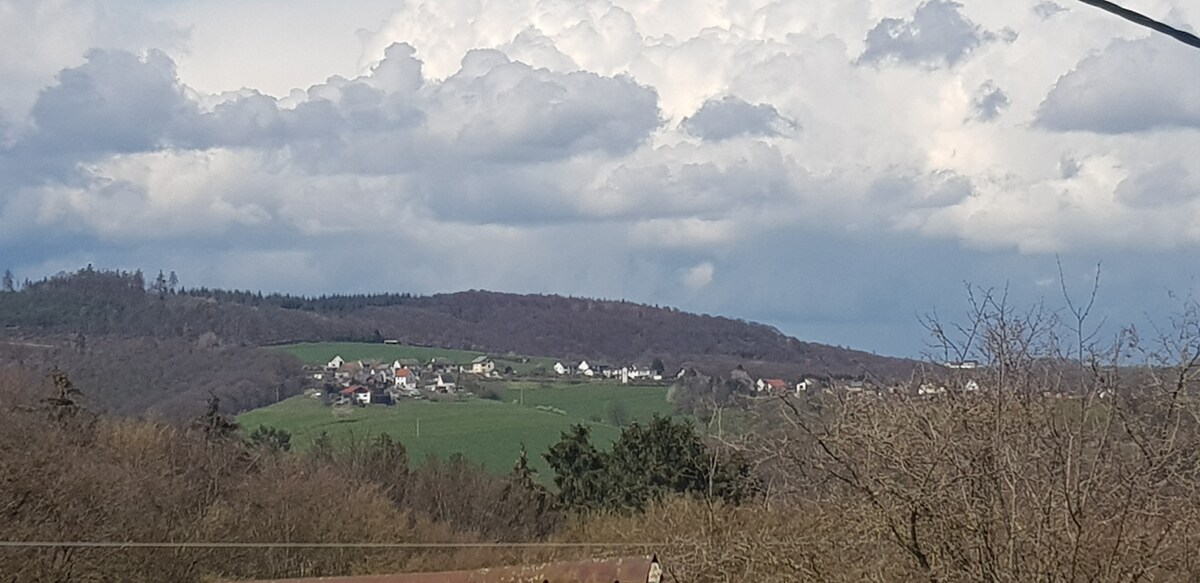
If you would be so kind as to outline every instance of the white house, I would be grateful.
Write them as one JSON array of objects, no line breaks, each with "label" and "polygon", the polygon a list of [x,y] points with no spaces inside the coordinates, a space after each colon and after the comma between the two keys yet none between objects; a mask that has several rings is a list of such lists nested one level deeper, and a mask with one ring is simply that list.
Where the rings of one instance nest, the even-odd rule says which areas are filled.
[{"label": "white house", "polygon": [[756,383],[755,387],[758,393],[765,393],[778,394],[782,392],[786,392],[787,386],[786,380],[778,379],[759,379]]},{"label": "white house", "polygon": [[591,377],[595,374],[590,365],[585,361],[581,361],[577,368],[580,374]]},{"label": "white house", "polygon": [[445,393],[454,392],[456,389],[456,385],[455,380],[451,374],[440,373],[435,376],[434,381],[429,387],[433,390]]},{"label": "white house", "polygon": [[405,366],[395,369],[394,373],[395,377],[394,385],[398,388],[411,390],[417,388],[419,383],[419,378],[414,371]]},{"label": "white house", "polygon": [[367,405],[371,403],[371,391],[365,387],[359,386],[345,388],[341,391],[341,395],[348,398],[355,404]]},{"label": "white house", "polygon": [[966,360],[964,361],[957,361],[944,363],[947,368],[959,370],[971,370],[979,367],[978,361],[974,360]]},{"label": "white house", "polygon": [[801,396],[817,388],[817,382],[813,379],[805,378],[796,384],[795,392],[796,396]]},{"label": "white house", "polygon": [[487,375],[491,373],[495,370],[495,362],[486,356],[479,356],[472,360],[470,364],[470,373],[478,375]]},{"label": "white house", "polygon": [[627,366],[620,369],[620,376],[622,384],[627,384],[631,382],[654,380],[661,380],[661,376],[656,374],[653,370],[646,369],[642,369],[636,366]]},{"label": "white house", "polygon": [[563,375],[567,373],[568,369],[560,362],[556,362],[553,368],[554,372],[558,375]]},{"label": "white house", "polygon": [[336,355],[325,367],[332,370],[340,369],[346,362],[340,355]]},{"label": "white house", "polygon": [[932,396],[944,394],[946,391],[946,386],[936,385],[932,383],[924,383],[919,386],[918,391],[918,396]]}]

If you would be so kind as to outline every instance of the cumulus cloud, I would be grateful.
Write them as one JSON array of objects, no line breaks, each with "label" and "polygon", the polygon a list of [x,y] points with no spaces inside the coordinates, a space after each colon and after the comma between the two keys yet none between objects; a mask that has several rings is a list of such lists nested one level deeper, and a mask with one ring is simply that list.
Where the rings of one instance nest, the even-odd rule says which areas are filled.
[{"label": "cumulus cloud", "polygon": [[1137,132],[1170,127],[1200,127],[1200,60],[1195,58],[1194,51],[1167,39],[1152,37],[1138,40],[1116,39],[1102,51],[1083,58],[1074,69],[1061,77],[1054,85],[1037,111],[1037,123],[1044,128],[1060,131],[1084,131],[1113,134]]},{"label": "cumulus cloud", "polygon": [[776,109],[769,104],[751,104],[735,96],[727,96],[717,100],[709,100],[693,115],[684,119],[682,125],[685,130],[694,135],[707,140],[719,141],[745,135],[770,136],[777,136],[795,129],[796,124],[782,117]]},{"label": "cumulus cloud", "polygon": [[[145,13],[120,24],[99,15],[76,27],[66,7],[108,7],[107,0],[44,3],[46,15],[25,0],[0,0],[0,33],[19,29],[31,50],[57,55],[25,70],[16,50],[0,55],[1,87],[25,106],[0,106],[9,127],[0,141],[0,245],[21,265],[60,269],[82,261],[131,267],[175,263],[211,285],[293,287],[297,291],[404,289],[419,292],[478,287],[624,297],[794,324],[789,331],[842,341],[867,324],[930,308],[894,302],[895,291],[933,299],[963,280],[1009,272],[1026,257],[1092,252],[1114,255],[1193,249],[1200,241],[1197,177],[1179,153],[1200,149],[1195,60],[1156,39],[1104,41],[1116,34],[1145,34],[1097,15],[1074,22],[1079,34],[1063,35],[1058,5],[1031,0],[1022,6],[930,0],[853,1],[806,6],[780,0],[637,2],[633,0],[377,0],[345,6],[325,30],[316,16],[334,11],[302,1],[298,16],[261,38],[238,17],[214,16],[160,26],[153,19],[203,11],[198,3],[131,3]],[[862,273],[835,294],[805,283],[812,273]],[[383,274],[355,258],[392,256],[404,255],[405,269]],[[269,15],[273,0],[255,0],[236,14]],[[79,39],[55,39],[55,10]],[[765,269],[779,278],[773,285],[745,285]],[[183,49],[172,32],[191,29],[195,43]],[[1186,22],[1190,13],[1181,0],[1167,0]],[[62,235],[53,242],[31,244],[49,229]],[[269,273],[252,266],[262,260],[285,267]],[[347,48],[338,35],[362,39],[363,46]],[[1021,272],[1032,283],[1046,274]]]},{"label": "cumulus cloud", "polygon": [[95,49],[122,50],[138,52],[153,48],[164,49],[179,49],[187,37],[186,28],[152,15],[152,7],[160,4],[143,0],[0,0],[0,38],[4,38],[5,50],[0,51],[0,68],[4,81],[0,86],[0,108],[11,112],[15,121],[25,117],[41,89],[52,83],[55,75],[65,68],[80,65],[88,51]]},{"label": "cumulus cloud", "polygon": [[143,59],[124,51],[91,50],[81,66],[63,70],[58,76],[56,84],[41,92],[33,108],[32,117],[37,129],[24,143],[43,153],[122,153],[154,150],[171,133],[172,126],[195,112],[195,105],[186,99],[177,81],[173,62],[161,51],[150,51]]},{"label": "cumulus cloud", "polygon": [[[955,66],[980,46],[997,38],[996,34],[985,30],[961,14],[962,4],[949,0],[928,0],[917,7],[910,19],[894,18],[885,18],[867,33],[866,48],[859,58],[859,62],[875,64],[890,60],[928,67]],[[1015,33],[1006,30],[1001,36],[1010,41],[1015,38]]]}]

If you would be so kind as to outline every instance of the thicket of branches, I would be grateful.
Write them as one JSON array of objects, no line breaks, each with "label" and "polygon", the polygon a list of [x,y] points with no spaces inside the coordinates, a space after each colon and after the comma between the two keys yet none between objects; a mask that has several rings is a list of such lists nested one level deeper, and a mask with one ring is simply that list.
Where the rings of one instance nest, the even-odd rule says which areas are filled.
[{"label": "thicket of branches", "polygon": [[[88,412],[66,374],[55,374],[52,383],[0,368],[0,524],[6,541],[269,542],[366,543],[516,541],[542,540],[557,527],[561,518],[547,502],[548,493],[530,478],[527,465],[520,463],[509,476],[497,476],[462,458],[430,459],[413,468],[404,447],[385,436],[335,447],[323,439],[303,453],[287,453],[281,432],[263,430],[241,433],[219,413],[216,403],[192,424],[183,426],[110,417]],[[280,549],[245,548],[193,549],[44,548],[36,549],[0,549],[0,582],[199,581],[467,568],[514,562],[519,553],[512,550]]]},{"label": "thicket of branches", "polygon": [[1200,375],[1200,309],[1191,304],[1151,340],[1129,328],[1103,344],[1089,320],[1093,298],[1053,313],[1041,307],[1017,311],[1001,293],[972,290],[969,318],[956,326],[929,319],[937,350],[981,361],[979,370],[953,370],[930,366],[913,384],[946,389],[919,397],[917,392],[851,397],[820,393],[805,399],[780,398],[754,412],[758,426],[746,438],[728,444],[756,460],[768,490],[755,507],[669,501],[634,519],[615,517],[574,525],[576,537],[653,537],[676,550],[670,564],[682,581],[974,581],[985,582],[1180,581],[1200,578],[1200,430],[1197,379]]},{"label": "thicket of branches", "polygon": [[[385,435],[337,444],[323,434],[300,452],[286,432],[266,427],[240,428],[222,414],[218,397],[210,398],[204,413],[185,425],[111,417],[91,411],[69,377],[58,370],[44,380],[0,368],[0,513],[5,541],[87,541],[169,543],[397,543],[546,542],[562,538],[565,517],[586,520],[631,513],[676,494],[699,500],[739,500],[750,497],[748,467],[729,456],[719,457],[701,441],[689,423],[663,418],[627,427],[610,452],[594,449],[581,429],[567,435],[545,455],[555,465],[557,492],[542,487],[522,450],[509,474],[497,476],[457,455],[445,460],[431,457],[413,465],[404,446]],[[461,548],[395,549],[331,548],[48,548],[0,548],[0,582],[196,581],[462,569],[586,557],[589,549]],[[576,496],[582,488],[601,497],[596,505]]]}]

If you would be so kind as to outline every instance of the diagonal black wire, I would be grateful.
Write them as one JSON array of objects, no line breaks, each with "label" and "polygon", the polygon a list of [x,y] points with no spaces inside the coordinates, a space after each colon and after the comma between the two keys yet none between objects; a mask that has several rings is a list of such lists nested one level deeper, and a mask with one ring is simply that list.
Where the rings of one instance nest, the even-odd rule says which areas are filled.
[{"label": "diagonal black wire", "polygon": [[1132,22],[1169,36],[1187,45],[1200,49],[1200,37],[1172,27],[1134,11],[1127,9],[1106,0],[1078,0],[1084,3],[1101,9],[1121,17]]}]

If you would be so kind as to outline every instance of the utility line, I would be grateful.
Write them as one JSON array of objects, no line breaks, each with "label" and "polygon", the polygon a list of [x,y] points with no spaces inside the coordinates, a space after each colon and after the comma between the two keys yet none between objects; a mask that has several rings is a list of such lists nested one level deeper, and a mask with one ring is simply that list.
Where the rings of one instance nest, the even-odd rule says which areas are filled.
[{"label": "utility line", "polygon": [[1200,49],[1200,37],[1185,31],[1177,29],[1139,13],[1120,6],[1106,0],[1078,0],[1081,2],[1104,10],[1132,22],[1169,36],[1187,45]]}]

